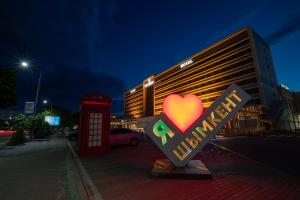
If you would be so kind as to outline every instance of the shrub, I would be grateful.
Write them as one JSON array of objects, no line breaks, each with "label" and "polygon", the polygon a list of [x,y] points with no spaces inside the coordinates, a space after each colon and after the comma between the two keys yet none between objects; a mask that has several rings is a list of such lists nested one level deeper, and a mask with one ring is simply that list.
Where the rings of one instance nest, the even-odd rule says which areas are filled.
[{"label": "shrub", "polygon": [[10,141],[9,139],[8,145],[14,146],[17,145],[22,144],[26,142],[26,139],[24,135],[24,130],[20,129],[18,130],[12,135],[11,136]]},{"label": "shrub", "polygon": [[18,115],[12,119],[11,125],[14,129],[19,130],[24,130],[31,131],[32,135],[30,135],[34,138],[43,138],[50,135],[51,133],[51,128],[47,122],[45,122],[45,116],[51,115],[51,112],[47,111],[45,111],[43,112],[38,114],[34,116],[35,115],[26,116],[22,114]]}]

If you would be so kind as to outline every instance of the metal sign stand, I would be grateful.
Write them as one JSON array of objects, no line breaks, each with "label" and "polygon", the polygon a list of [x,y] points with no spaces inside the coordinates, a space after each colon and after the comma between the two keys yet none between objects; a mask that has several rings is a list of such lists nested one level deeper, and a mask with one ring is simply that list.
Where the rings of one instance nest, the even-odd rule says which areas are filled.
[{"label": "metal sign stand", "polygon": [[166,159],[159,159],[155,161],[154,166],[152,170],[151,176],[155,178],[179,178],[200,179],[212,179],[212,174],[204,164],[199,160],[190,160],[186,166],[182,167],[176,167],[172,164],[170,160]]}]

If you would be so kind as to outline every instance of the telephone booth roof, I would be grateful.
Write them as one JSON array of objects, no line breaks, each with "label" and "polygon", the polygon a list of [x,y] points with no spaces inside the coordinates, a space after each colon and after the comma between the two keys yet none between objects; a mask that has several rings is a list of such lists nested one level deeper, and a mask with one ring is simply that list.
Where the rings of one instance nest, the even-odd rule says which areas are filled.
[{"label": "telephone booth roof", "polygon": [[81,104],[105,104],[109,106],[111,106],[111,98],[108,96],[103,95],[95,93],[89,93],[91,94],[86,94],[81,96]]}]

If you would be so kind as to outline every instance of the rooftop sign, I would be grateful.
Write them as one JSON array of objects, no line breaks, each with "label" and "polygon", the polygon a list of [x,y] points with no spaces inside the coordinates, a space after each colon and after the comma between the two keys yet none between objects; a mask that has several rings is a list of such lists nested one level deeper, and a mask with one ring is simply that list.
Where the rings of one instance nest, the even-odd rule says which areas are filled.
[{"label": "rooftop sign", "polygon": [[186,61],[181,64],[180,63],[180,68],[183,68],[187,66],[188,65],[192,64],[193,62],[193,60],[191,59],[187,61]]},{"label": "rooftop sign", "polygon": [[144,88],[146,88],[154,84],[154,80],[151,80],[149,77],[146,83],[144,83]]}]

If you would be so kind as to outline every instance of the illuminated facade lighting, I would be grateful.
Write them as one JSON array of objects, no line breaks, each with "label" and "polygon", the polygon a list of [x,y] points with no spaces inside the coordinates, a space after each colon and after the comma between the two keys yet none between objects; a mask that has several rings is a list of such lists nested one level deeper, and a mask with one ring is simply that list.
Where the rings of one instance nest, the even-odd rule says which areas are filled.
[{"label": "illuminated facade lighting", "polygon": [[139,85],[135,87],[137,91],[133,94],[129,91],[124,94],[125,115],[131,116],[134,118],[140,118],[160,115],[163,109],[163,100],[168,96],[172,94],[177,94],[183,96],[187,94],[192,94],[200,97],[203,103],[203,108],[206,109],[220,96],[229,85],[235,83],[252,96],[246,106],[239,113],[240,115],[231,121],[237,120],[230,126],[235,127],[243,126],[239,120],[251,117],[243,113],[244,111],[255,114],[250,118],[257,121],[262,114],[262,107],[271,107],[273,99],[279,99],[279,94],[277,88],[277,81],[273,65],[271,53],[270,49],[265,41],[256,33],[249,28],[245,28],[193,55],[187,60],[181,62],[144,81]]},{"label": "illuminated facade lighting", "polygon": [[136,90],[137,89],[132,89],[130,92],[131,94],[135,92]]},{"label": "illuminated facade lighting", "polygon": [[154,84],[154,81],[149,78],[147,83],[145,84],[144,85],[145,89],[146,88]]}]

